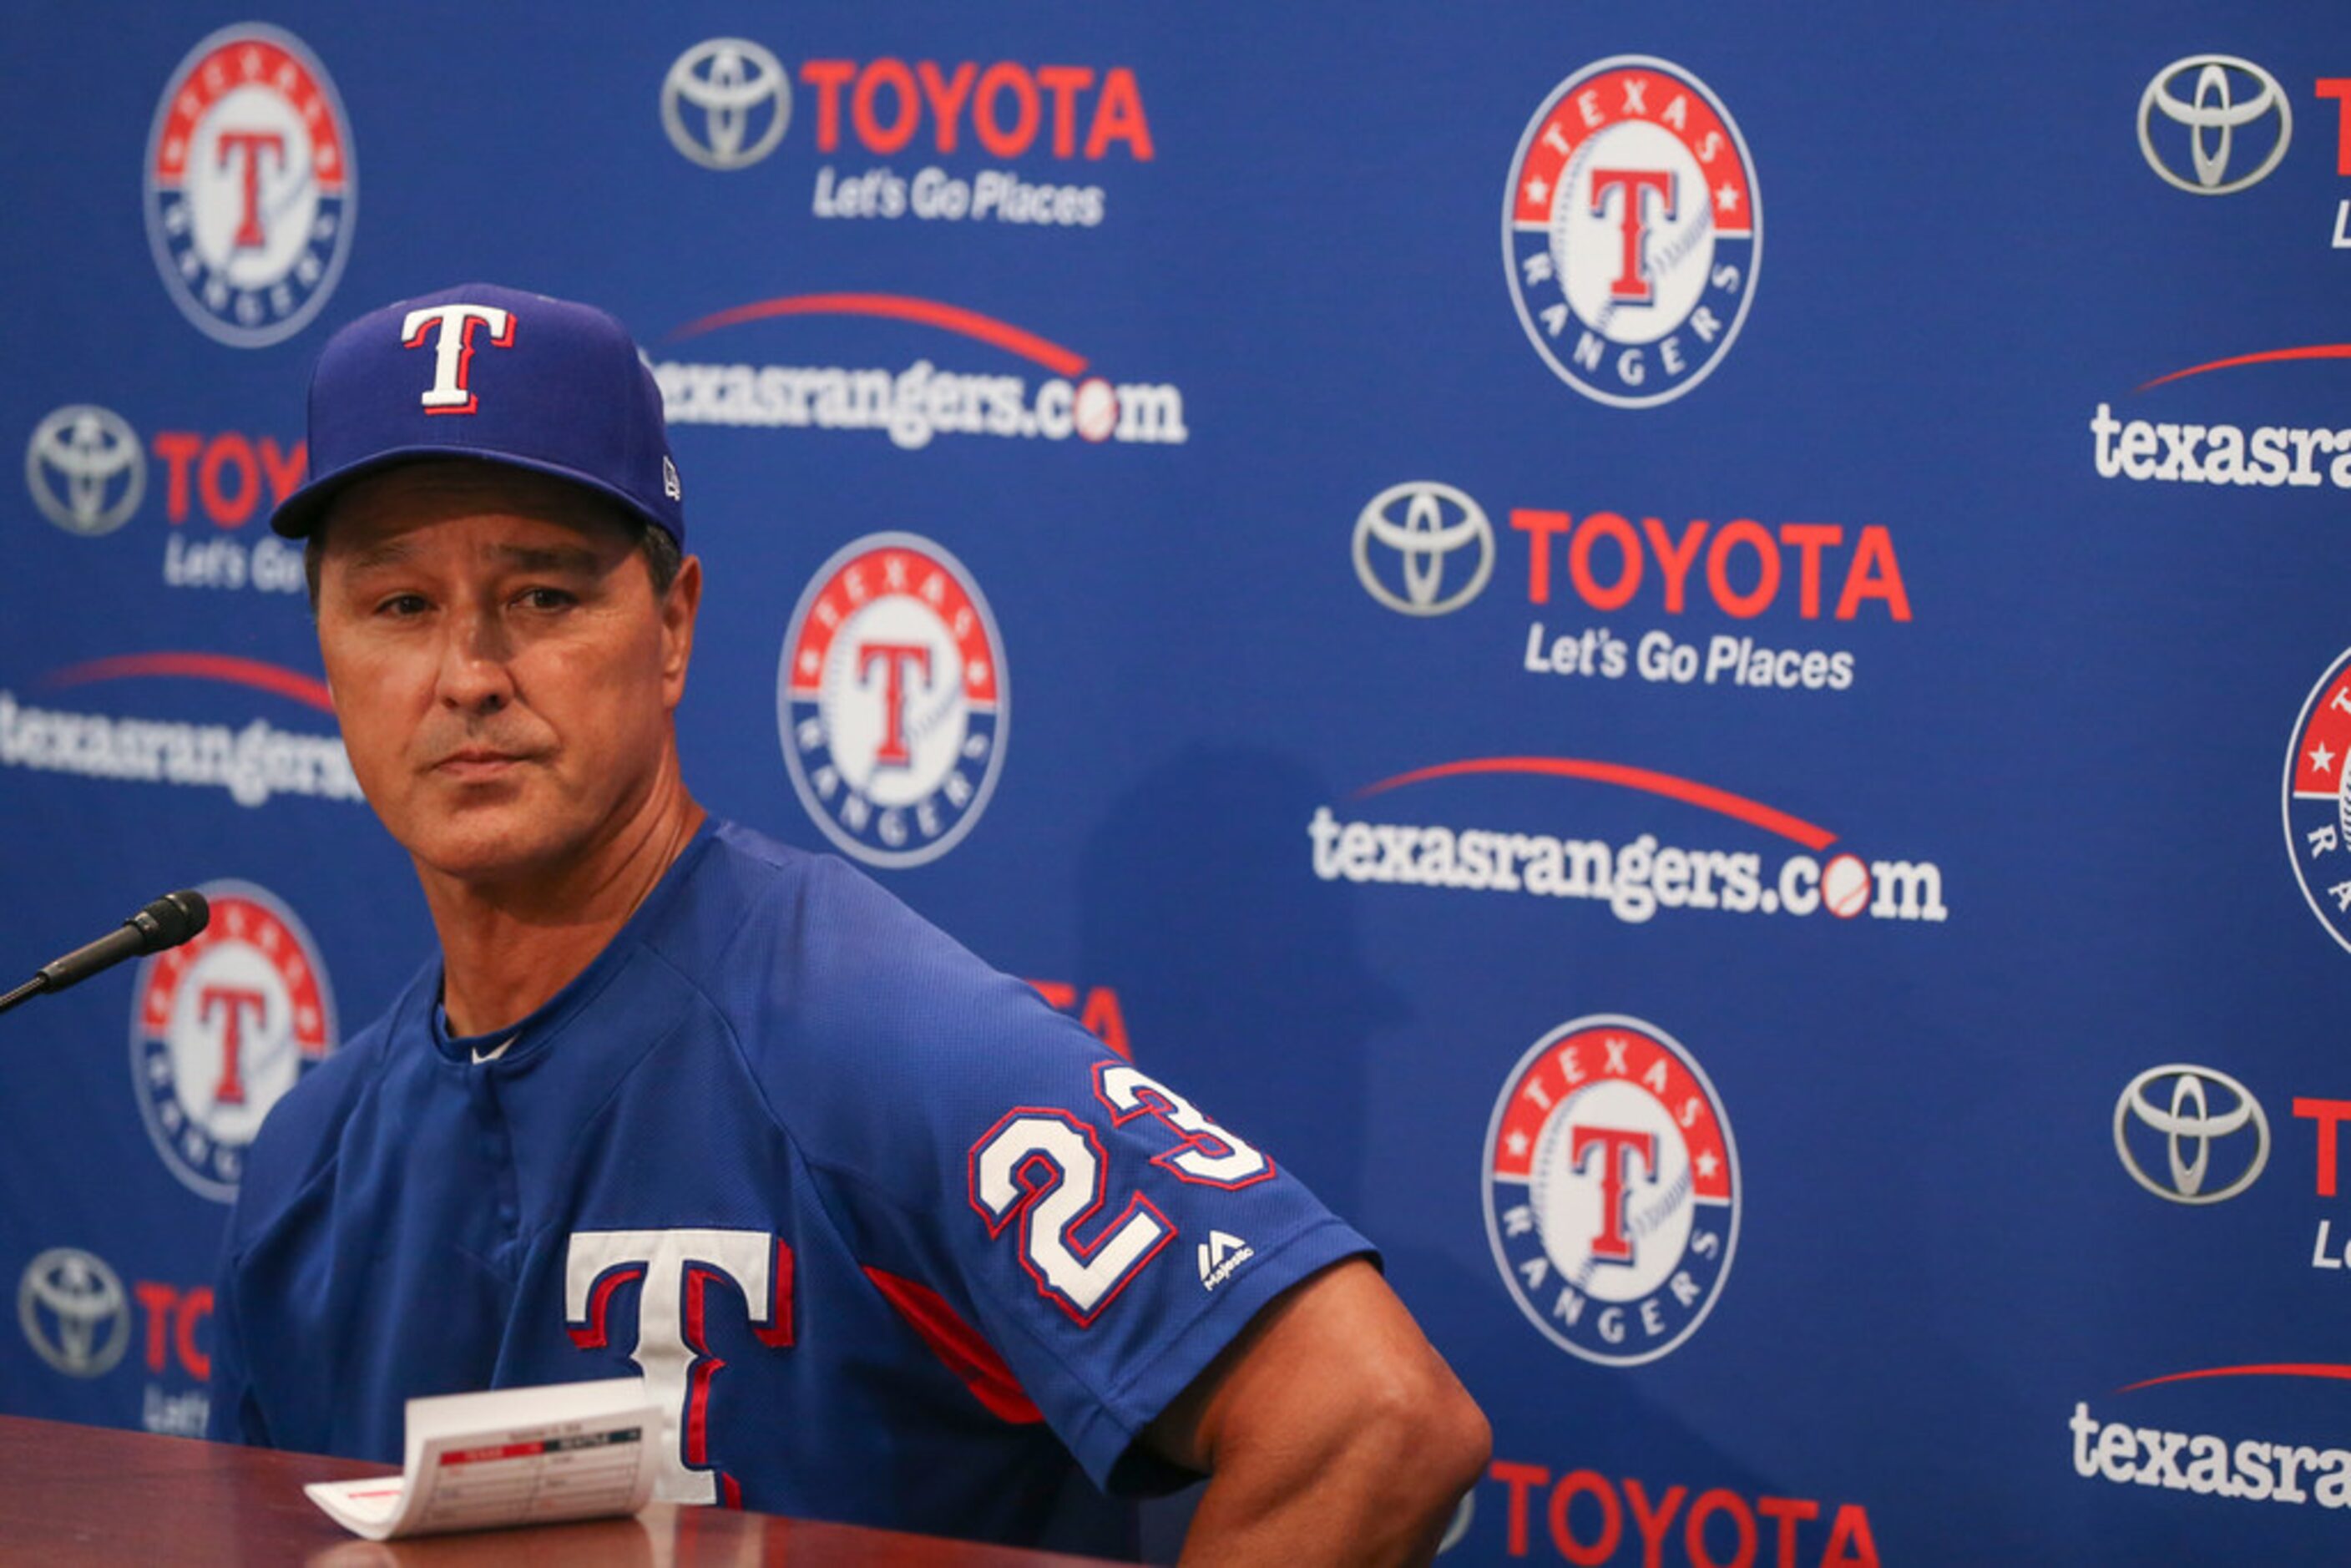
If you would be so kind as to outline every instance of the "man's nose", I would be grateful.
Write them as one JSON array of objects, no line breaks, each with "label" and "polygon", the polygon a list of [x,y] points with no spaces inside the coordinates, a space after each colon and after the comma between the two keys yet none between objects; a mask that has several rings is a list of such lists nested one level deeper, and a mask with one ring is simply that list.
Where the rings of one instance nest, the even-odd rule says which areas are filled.
[{"label": "man's nose", "polygon": [[512,700],[513,685],[509,664],[512,649],[504,625],[493,612],[487,610],[451,617],[442,650],[438,695],[443,704],[464,713],[495,711]]}]

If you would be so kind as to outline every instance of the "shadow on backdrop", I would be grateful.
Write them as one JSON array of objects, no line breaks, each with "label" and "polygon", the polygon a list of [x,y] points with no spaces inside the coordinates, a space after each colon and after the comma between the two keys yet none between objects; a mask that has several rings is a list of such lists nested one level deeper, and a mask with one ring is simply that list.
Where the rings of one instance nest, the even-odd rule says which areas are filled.
[{"label": "shadow on backdrop", "polygon": [[[1266,1149],[1343,1217],[1358,1218],[1365,1145],[1367,1045],[1374,1030],[1406,1019],[1403,998],[1372,972],[1363,955],[1349,885],[1319,882],[1311,871],[1305,824],[1331,789],[1294,758],[1254,748],[1192,747],[1148,774],[1116,800],[1082,850],[1080,871],[1080,973],[1118,987],[1137,1065],[1165,1077],[1206,1112]],[[1145,1507],[1143,1542],[1147,1562],[1175,1561],[1197,1489]]]}]

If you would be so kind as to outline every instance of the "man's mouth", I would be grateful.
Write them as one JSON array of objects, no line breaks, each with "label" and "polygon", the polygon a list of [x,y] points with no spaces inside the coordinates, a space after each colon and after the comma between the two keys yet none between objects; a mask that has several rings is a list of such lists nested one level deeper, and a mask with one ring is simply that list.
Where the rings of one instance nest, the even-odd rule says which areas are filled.
[{"label": "man's mouth", "polygon": [[508,752],[491,747],[467,747],[452,752],[432,766],[429,772],[462,782],[486,781],[501,777],[532,759],[529,754]]}]

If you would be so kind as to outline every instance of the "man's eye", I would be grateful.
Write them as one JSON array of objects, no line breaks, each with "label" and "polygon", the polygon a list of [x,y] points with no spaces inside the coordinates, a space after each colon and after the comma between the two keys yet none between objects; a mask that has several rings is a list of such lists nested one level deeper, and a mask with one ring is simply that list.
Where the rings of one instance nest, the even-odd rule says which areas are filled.
[{"label": "man's eye", "polygon": [[406,618],[423,613],[428,608],[427,601],[419,594],[404,593],[390,596],[378,604],[378,613],[398,618]]},{"label": "man's eye", "polygon": [[526,608],[538,611],[554,611],[569,607],[577,601],[574,595],[560,590],[543,587],[526,589],[517,601]]}]

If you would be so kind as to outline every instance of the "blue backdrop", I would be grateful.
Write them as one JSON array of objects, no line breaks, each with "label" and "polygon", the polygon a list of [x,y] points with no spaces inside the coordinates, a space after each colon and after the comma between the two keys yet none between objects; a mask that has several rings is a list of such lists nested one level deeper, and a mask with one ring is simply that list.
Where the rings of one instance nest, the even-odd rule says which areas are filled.
[{"label": "blue backdrop", "polygon": [[[2344,609],[2351,233],[2351,16],[2334,5],[2082,2],[2035,7],[1439,6],[405,8],[9,5],[5,429],[26,443],[0,618],[0,949],[24,974],[171,885],[204,885],[225,917],[192,954],[120,970],[0,1020],[0,1281],[18,1281],[0,1409],[116,1425],[201,1429],[213,1252],[245,1144],[277,1094],[379,1009],[430,949],[421,897],[342,764],[291,553],[266,533],[269,505],[299,479],[307,367],[333,325],[391,299],[478,277],[600,302],[630,322],[661,379],[708,593],[682,737],[690,783],[713,811],[865,862],[898,894],[1294,1166],[1386,1249],[1391,1279],[1494,1421],[1497,1460],[1456,1525],[1453,1560],[1752,1563],[2336,1560],[2351,1482],[2346,1205],[2334,1145],[2351,1088],[2330,1024],[2351,970],[2351,618]],[[932,671],[792,673],[796,613],[877,534],[952,567],[996,642],[903,607],[946,658]]]}]

